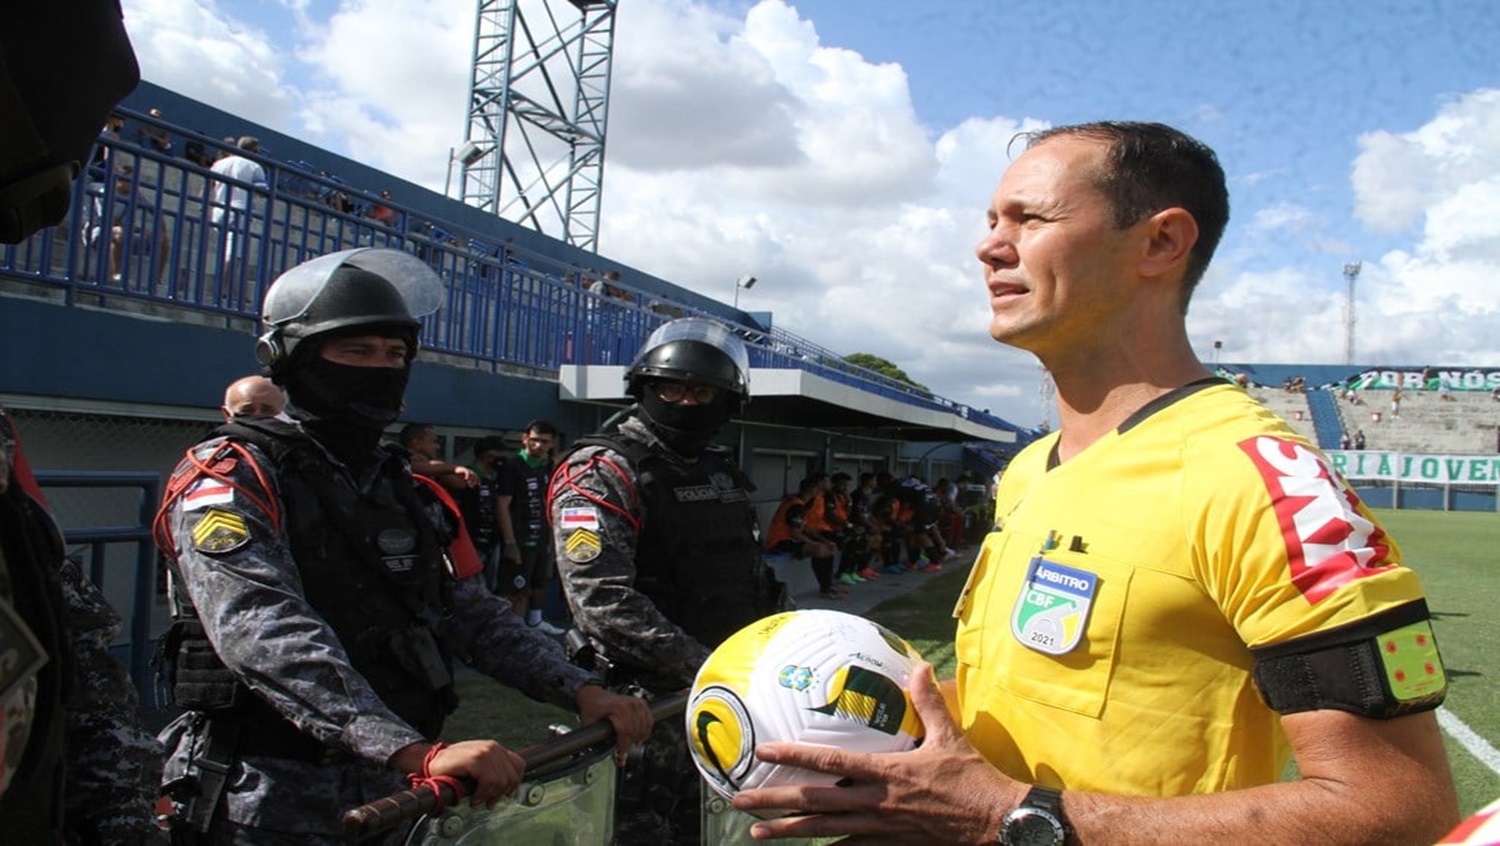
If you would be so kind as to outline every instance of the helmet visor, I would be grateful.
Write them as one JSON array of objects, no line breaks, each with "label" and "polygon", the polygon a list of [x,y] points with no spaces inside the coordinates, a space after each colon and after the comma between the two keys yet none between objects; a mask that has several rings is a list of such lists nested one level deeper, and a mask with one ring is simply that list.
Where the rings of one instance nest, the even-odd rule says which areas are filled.
[{"label": "helmet visor", "polygon": [[742,341],[723,324],[707,318],[681,318],[661,325],[651,333],[632,365],[632,369],[638,366],[650,351],[675,341],[691,341],[703,343],[715,348],[730,358],[744,379],[747,387],[750,370],[747,352]]},{"label": "helmet visor", "polygon": [[284,272],[269,289],[262,312],[264,322],[273,327],[305,317],[310,307],[315,303],[335,271],[341,266],[348,265],[381,276],[391,284],[401,296],[413,318],[419,319],[437,311],[443,300],[443,285],[433,270],[412,254],[393,249],[365,247],[331,253],[302,263]]}]

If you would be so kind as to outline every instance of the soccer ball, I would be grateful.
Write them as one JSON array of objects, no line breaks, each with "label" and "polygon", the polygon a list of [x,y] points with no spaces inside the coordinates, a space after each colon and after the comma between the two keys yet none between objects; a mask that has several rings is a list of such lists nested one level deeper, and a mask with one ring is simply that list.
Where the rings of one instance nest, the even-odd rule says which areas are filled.
[{"label": "soccer ball", "polygon": [[753,755],[758,743],[780,741],[830,746],[858,752],[897,752],[912,749],[922,737],[922,728],[907,691],[910,674],[920,655],[904,640],[878,624],[854,615],[830,610],[803,610],[768,616],[738,631],[716,648],[695,676],[686,711],[690,753],[702,776],[726,799],[742,789],[793,784],[833,784],[837,777],[800,768],[762,762]]}]

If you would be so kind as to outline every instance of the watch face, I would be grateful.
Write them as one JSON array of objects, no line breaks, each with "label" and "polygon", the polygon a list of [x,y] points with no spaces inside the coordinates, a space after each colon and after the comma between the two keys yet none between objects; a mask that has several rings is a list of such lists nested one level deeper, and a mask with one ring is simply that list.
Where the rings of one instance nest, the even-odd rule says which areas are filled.
[{"label": "watch face", "polygon": [[1008,846],[1061,846],[1064,841],[1064,833],[1060,823],[1044,812],[1029,808],[1019,808],[1006,819],[1004,843]]}]

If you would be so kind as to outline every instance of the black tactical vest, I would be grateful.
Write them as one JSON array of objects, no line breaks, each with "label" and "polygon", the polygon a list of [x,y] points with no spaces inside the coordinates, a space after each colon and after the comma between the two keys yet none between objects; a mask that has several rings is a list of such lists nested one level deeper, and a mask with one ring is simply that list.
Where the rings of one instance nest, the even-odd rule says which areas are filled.
[{"label": "black tactical vest", "polygon": [[605,446],[625,456],[636,470],[638,492],[648,517],[638,534],[635,588],[651,599],[663,615],[711,649],[744,626],[781,608],[780,584],[763,561],[757,515],[748,496],[754,486],[723,449],[711,448],[692,466],[672,462],[659,450],[638,441],[594,434],[579,443]]},{"label": "black tactical vest", "polygon": [[[443,549],[441,536],[402,463],[388,459],[370,493],[358,493],[304,433],[278,421],[255,420],[223,426],[217,432],[256,445],[275,462],[283,510],[283,524],[307,599],[332,628],[347,651],[352,664],[391,710],[428,738],[435,738],[456,701],[452,686],[451,655],[438,638],[435,626],[442,609]],[[177,653],[175,694],[179,705],[197,710],[234,710],[249,721],[249,730],[286,741],[284,750],[276,741],[255,740],[258,752],[289,757],[316,757],[321,747],[231,678],[235,691],[203,689],[206,684],[221,685],[224,679],[203,671],[201,626],[188,625]]]}]

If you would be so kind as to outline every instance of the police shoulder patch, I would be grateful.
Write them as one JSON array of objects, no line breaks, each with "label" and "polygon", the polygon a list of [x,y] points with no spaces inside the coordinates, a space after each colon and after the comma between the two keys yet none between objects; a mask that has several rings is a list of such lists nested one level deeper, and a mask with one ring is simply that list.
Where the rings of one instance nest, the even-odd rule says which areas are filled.
[{"label": "police shoulder patch", "polygon": [[598,557],[603,548],[600,536],[596,530],[585,528],[577,528],[568,533],[564,542],[564,549],[565,555],[570,561],[581,563],[593,560]]},{"label": "police shoulder patch", "polygon": [[191,532],[195,550],[209,554],[222,554],[234,551],[246,545],[249,541],[251,536],[244,518],[231,512],[211,508],[194,524]]}]

